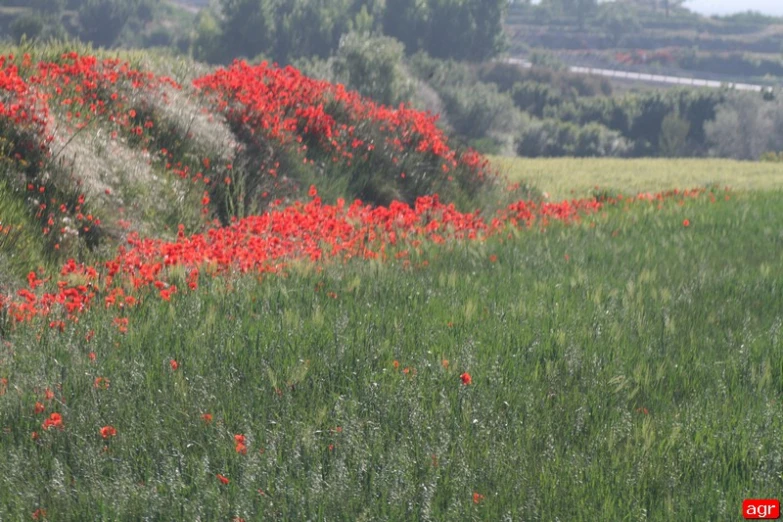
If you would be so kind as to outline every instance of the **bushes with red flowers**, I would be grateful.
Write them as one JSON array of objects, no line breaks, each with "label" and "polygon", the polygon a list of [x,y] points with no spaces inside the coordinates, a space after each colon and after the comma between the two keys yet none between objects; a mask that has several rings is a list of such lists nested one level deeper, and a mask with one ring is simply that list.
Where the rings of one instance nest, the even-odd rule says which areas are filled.
[{"label": "bushes with red flowers", "polygon": [[[436,193],[446,200],[462,203],[475,203],[475,195],[497,181],[486,160],[474,151],[458,151],[449,147],[447,138],[437,126],[435,117],[402,105],[395,108],[378,105],[341,85],[308,78],[292,67],[281,68],[264,63],[255,66],[244,62],[236,62],[229,67],[198,79],[193,83],[210,102],[214,112],[223,116],[241,144],[235,163],[234,192],[242,195],[237,202],[244,215],[259,211],[278,189],[285,187],[294,194],[302,194],[302,189],[314,183],[328,196],[342,195],[384,205],[394,201],[414,202],[417,197]],[[216,201],[222,201],[226,194],[217,193]]]}]

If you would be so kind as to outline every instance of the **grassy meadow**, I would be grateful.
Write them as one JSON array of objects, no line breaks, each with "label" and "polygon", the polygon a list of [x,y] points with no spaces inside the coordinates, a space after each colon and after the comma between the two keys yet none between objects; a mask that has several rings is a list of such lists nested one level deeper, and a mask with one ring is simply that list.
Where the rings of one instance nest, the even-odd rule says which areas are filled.
[{"label": "grassy meadow", "polygon": [[[314,83],[292,69],[238,63],[218,71],[147,55],[125,55],[130,64],[56,46],[21,50],[0,67],[0,117],[0,521],[182,520],[247,522],[259,520],[454,521],[739,520],[743,498],[775,498],[783,488],[783,292],[783,166],[722,161],[494,160],[520,187],[507,191],[476,152],[455,149],[430,117],[412,110],[381,108],[332,84]],[[708,190],[631,199],[613,196],[676,188]]]},{"label": "grassy meadow", "polygon": [[641,192],[714,186],[722,188],[728,186],[735,190],[783,190],[783,164],[770,162],[753,162],[718,159],[686,159],[548,158],[524,159],[518,158],[496,157],[492,159],[500,171],[515,181],[525,180],[548,194],[553,201],[593,195],[597,186],[599,191],[609,193],[635,194]]},{"label": "grassy meadow", "polygon": [[[556,224],[486,241],[429,246],[411,265],[354,260],[347,263],[295,264],[282,276],[215,279],[168,302],[153,299],[130,311],[125,335],[113,323],[116,313],[97,308],[61,333],[44,325],[5,331],[0,354],[0,375],[5,378],[0,403],[0,520],[27,520],[33,515],[59,520],[738,520],[742,498],[775,498],[783,485],[783,348],[780,342],[783,272],[781,195],[775,192],[721,193],[681,203],[675,199],[608,209],[575,225]],[[50,411],[60,412],[64,429],[40,429]],[[47,411],[35,414],[36,401]],[[117,431],[103,436],[104,425]]]}]

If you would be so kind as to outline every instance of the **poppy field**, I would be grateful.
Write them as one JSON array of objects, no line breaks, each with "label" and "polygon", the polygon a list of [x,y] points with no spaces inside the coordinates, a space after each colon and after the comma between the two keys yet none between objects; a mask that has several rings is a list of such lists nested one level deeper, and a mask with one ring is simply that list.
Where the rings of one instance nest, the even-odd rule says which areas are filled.
[{"label": "poppy field", "polygon": [[[721,520],[738,518],[743,498],[775,498],[783,484],[783,353],[779,341],[783,279],[780,192],[736,191],[718,185],[624,194],[601,192],[578,199],[546,199],[532,186],[510,183],[477,153],[451,144],[431,117],[406,107],[379,107],[339,87],[307,79],[291,68],[240,63],[188,79],[148,72],[139,64],[78,53],[47,52],[5,58],[2,69],[0,200],[0,456],[0,520]],[[84,158],[122,158],[123,170],[102,169]]]}]

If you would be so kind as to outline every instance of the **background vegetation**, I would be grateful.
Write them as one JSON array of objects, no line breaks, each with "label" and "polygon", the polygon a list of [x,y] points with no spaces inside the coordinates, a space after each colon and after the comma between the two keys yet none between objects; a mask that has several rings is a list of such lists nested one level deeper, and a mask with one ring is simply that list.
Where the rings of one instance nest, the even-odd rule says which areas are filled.
[{"label": "background vegetation", "polygon": [[[454,137],[484,152],[531,157],[571,156],[582,157],[722,157],[754,160],[781,152],[783,137],[779,104],[773,91],[757,95],[693,89],[666,90],[632,89],[602,80],[566,72],[571,63],[667,72],[687,70],[722,74],[727,78],[780,75],[780,47],[754,46],[746,40],[762,34],[783,34],[783,25],[773,18],[750,14],[719,18],[699,17],[674,1],[636,0],[632,2],[599,4],[594,0],[545,0],[541,3],[467,0],[453,1],[298,0],[292,3],[269,0],[221,0],[197,6],[140,0],[68,0],[32,3],[4,0],[6,7],[0,7],[0,28],[11,41],[76,38],[104,47],[159,47],[212,64],[226,64],[236,58],[294,64],[310,75],[341,83],[387,105],[406,103],[441,115],[441,126]],[[532,69],[490,60],[500,58],[507,49],[532,61]],[[724,55],[719,43],[727,39],[746,51]],[[696,33],[705,37],[687,42]]]}]

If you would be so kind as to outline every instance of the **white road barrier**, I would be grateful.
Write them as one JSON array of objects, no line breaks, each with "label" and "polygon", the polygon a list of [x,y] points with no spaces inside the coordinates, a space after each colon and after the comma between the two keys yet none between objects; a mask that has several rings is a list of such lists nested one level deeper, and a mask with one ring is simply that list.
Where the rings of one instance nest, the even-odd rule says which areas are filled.
[{"label": "white road barrier", "polygon": [[[720,88],[725,86],[736,90],[762,92],[765,88],[764,86],[744,83],[726,82],[693,78],[689,78],[633,72],[596,68],[576,66],[568,66],[567,68],[570,72],[580,74],[594,75],[646,82],[698,86],[701,87]],[[531,63],[525,60],[518,58],[506,58],[506,62],[518,65],[527,68],[533,67]]]}]

